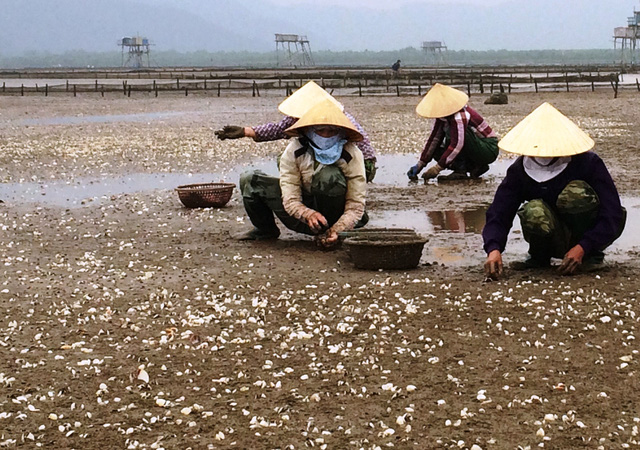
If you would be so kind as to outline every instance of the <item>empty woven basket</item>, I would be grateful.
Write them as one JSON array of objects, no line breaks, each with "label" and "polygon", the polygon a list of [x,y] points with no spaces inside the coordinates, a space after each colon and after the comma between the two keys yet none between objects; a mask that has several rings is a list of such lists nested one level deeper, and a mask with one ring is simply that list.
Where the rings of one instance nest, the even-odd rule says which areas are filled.
[{"label": "empty woven basket", "polygon": [[348,237],[343,241],[356,268],[373,270],[384,269],[412,269],[418,265],[427,239],[413,232],[399,231],[395,233],[386,230],[381,232],[366,232],[359,235]]},{"label": "empty woven basket", "polygon": [[186,207],[191,208],[221,207],[227,204],[232,195],[235,184],[231,183],[217,182],[219,183],[208,183],[194,184],[178,186],[176,189],[180,200]]}]

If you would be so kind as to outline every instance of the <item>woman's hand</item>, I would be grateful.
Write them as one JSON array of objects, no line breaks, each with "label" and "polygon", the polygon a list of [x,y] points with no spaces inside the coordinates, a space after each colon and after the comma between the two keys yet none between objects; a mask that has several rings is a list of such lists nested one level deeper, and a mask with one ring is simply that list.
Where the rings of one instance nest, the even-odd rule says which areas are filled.
[{"label": "woman's hand", "polygon": [[316,241],[320,247],[321,246],[325,248],[329,248],[335,246],[338,242],[339,238],[338,233],[330,229],[325,233],[318,236]]},{"label": "woman's hand", "polygon": [[503,273],[503,264],[501,255],[500,251],[496,249],[490,252],[487,257],[486,261],[484,265],[485,275],[488,279],[497,280]]},{"label": "woman's hand", "polygon": [[321,213],[314,211],[306,220],[307,224],[312,231],[318,233],[322,232],[327,226],[328,228],[328,223],[325,217]]},{"label": "woman's hand", "polygon": [[574,273],[578,267],[582,264],[582,260],[584,256],[584,250],[581,245],[578,244],[570,249],[564,256],[563,260],[558,269],[559,272],[564,275],[569,275]]}]

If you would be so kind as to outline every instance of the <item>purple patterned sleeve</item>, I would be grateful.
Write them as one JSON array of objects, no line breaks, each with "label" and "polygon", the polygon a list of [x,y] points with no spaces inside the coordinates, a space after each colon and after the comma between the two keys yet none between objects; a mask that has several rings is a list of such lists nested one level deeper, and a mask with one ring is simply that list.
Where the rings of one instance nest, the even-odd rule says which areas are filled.
[{"label": "purple patterned sleeve", "polygon": [[356,145],[361,151],[365,160],[376,160],[376,153],[369,139],[368,135],[361,125],[359,124],[351,114],[346,111],[343,112],[347,117],[351,121],[358,131],[363,136],[363,140],[355,143]]},{"label": "purple patterned sleeve", "polygon": [[[285,130],[294,124],[298,119],[286,115],[280,122],[274,123],[269,123],[251,127],[254,131],[256,135],[253,141],[260,142],[271,141],[283,139],[288,139]],[[363,137],[363,140],[355,143],[358,148],[362,151],[365,160],[376,160],[376,153],[372,145],[366,132],[363,128],[355,119],[351,114],[345,111],[345,114]]]},{"label": "purple patterned sleeve", "polygon": [[297,120],[295,117],[285,116],[280,122],[274,123],[269,123],[251,127],[257,136],[253,139],[257,142],[273,141],[276,140],[287,139],[290,137],[285,134],[285,130],[294,124]]}]

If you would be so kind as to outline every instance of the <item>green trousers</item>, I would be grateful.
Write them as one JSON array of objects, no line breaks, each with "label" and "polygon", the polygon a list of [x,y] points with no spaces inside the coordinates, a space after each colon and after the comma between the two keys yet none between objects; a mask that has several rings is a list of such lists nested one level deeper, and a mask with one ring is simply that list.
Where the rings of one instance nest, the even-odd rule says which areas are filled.
[{"label": "green trousers", "polygon": [[[268,233],[277,230],[274,214],[289,230],[310,235],[319,234],[310,229],[306,223],[289,215],[284,208],[278,177],[270,176],[259,170],[251,170],[243,173],[240,177],[240,188],[245,209],[250,220],[256,228]],[[303,193],[303,203],[308,207],[320,212],[327,220],[330,226],[337,222],[344,212],[347,187],[347,182],[341,170],[335,166],[325,166],[313,175],[310,193]],[[355,227],[363,226],[369,221],[366,212]]]},{"label": "green trousers", "polygon": [[[547,260],[552,257],[563,258],[567,251],[578,243],[586,231],[593,227],[599,211],[600,204],[597,194],[589,184],[581,180],[574,180],[567,185],[557,198],[556,205],[552,206],[540,199],[534,199],[524,204],[518,211],[524,238],[530,244],[529,253],[534,259]],[[623,230],[626,217],[625,210],[625,219],[621,225],[618,233],[607,246],[620,236]]]},{"label": "green trousers", "polygon": [[[457,158],[453,163],[451,168],[456,171],[465,172],[471,171],[475,168],[490,164],[495,161],[499,153],[498,142],[498,138],[480,138],[471,130],[468,127],[465,131],[465,137],[464,144]],[[438,161],[443,155],[450,143],[450,137],[447,133],[442,145],[435,149],[433,156],[434,161]]]}]

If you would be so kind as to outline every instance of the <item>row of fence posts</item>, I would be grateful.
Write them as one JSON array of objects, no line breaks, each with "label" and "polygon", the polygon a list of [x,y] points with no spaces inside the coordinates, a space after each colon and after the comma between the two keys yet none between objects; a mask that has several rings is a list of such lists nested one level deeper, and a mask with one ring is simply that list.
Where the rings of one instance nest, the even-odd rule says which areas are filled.
[{"label": "row of fence posts", "polygon": [[[609,81],[614,91],[614,98],[618,98],[619,84],[618,77]],[[124,96],[131,97],[132,86],[125,80],[122,81]],[[252,84],[252,97],[260,97],[260,91],[255,79]],[[69,92],[71,87],[75,98],[77,95],[77,84],[70,85],[68,79],[66,82],[65,91]],[[99,85],[96,78],[94,86],[95,92],[101,91],[101,96],[104,97],[104,85]],[[285,86],[285,97],[290,95],[294,92],[288,81]],[[485,93],[483,78],[479,77],[478,84],[480,93]],[[530,80],[534,83],[535,92],[539,93],[538,81],[530,74]],[[154,96],[158,98],[158,83],[153,79],[153,88]],[[358,93],[359,97],[363,97],[362,81],[358,81]],[[570,84],[568,76],[565,76],[565,81],[566,91],[570,93]],[[512,78],[507,85],[507,92],[512,93]],[[217,96],[221,97],[221,83],[217,83]],[[21,84],[20,92],[21,96],[25,96],[25,85]],[[49,93],[49,85],[45,83],[44,93],[46,97]],[[471,96],[471,82],[467,82],[467,92]],[[490,84],[490,92],[494,91],[495,84],[493,79]],[[595,93],[595,82],[591,79],[591,91]],[[418,83],[418,96],[422,96],[422,86]],[[640,93],[640,81],[636,78],[636,88]],[[400,85],[396,85],[396,95],[400,97]],[[180,91],[180,81],[176,78],[176,89]],[[503,83],[499,83],[500,92],[505,92]],[[2,83],[2,93],[6,92],[6,82]],[[186,96],[188,96],[189,90],[186,86],[183,88]],[[322,87],[326,89],[324,79],[321,80]],[[207,82],[205,78],[204,83],[204,89],[207,90]],[[35,91],[39,93],[39,87],[36,82]],[[281,78],[278,86],[282,85]],[[294,87],[299,87],[293,82]],[[302,85],[302,79],[299,84]],[[387,92],[389,91],[387,86]]]}]

